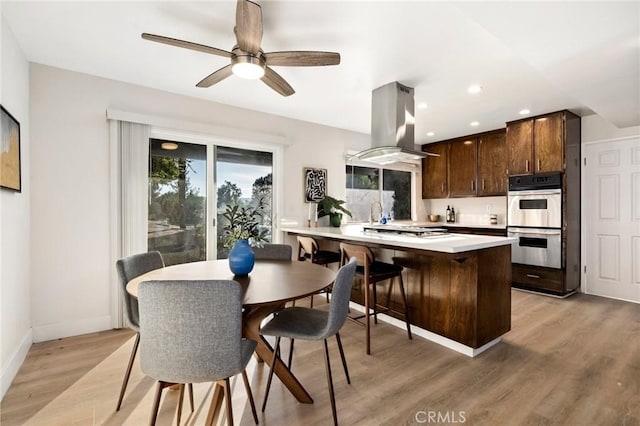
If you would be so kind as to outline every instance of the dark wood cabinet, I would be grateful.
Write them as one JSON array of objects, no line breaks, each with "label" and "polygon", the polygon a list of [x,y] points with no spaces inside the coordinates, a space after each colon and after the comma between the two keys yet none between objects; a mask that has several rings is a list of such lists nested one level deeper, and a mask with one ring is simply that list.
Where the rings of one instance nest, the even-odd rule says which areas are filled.
[{"label": "dark wood cabinet", "polygon": [[477,140],[474,136],[473,138],[464,138],[449,142],[449,162],[448,171],[449,197],[467,197],[477,195],[476,172],[476,152]]},{"label": "dark wood cabinet", "polygon": [[508,175],[519,175],[552,172],[564,172],[564,147],[566,134],[564,124],[567,111],[562,111],[543,116],[507,123],[507,147]]},{"label": "dark wood cabinet", "polygon": [[435,144],[423,145],[423,151],[438,154],[440,157],[432,156],[428,156],[422,160],[422,169],[423,173],[422,182],[422,199],[447,198],[449,194],[449,188],[447,178],[448,157],[449,147],[448,143],[433,143]]},{"label": "dark wood cabinet", "polygon": [[558,112],[547,116],[536,118],[533,125],[534,141],[534,172],[539,173],[560,171],[564,170],[563,142],[564,136],[563,126],[564,118],[564,113]]},{"label": "dark wood cabinet", "polygon": [[503,129],[502,131],[482,135],[478,138],[477,147],[477,195],[482,196],[495,196],[506,195],[508,183],[506,143],[506,133]]},{"label": "dark wood cabinet", "polygon": [[516,175],[529,174],[533,171],[531,167],[533,159],[533,120],[527,120],[507,124],[506,134],[508,175]]}]

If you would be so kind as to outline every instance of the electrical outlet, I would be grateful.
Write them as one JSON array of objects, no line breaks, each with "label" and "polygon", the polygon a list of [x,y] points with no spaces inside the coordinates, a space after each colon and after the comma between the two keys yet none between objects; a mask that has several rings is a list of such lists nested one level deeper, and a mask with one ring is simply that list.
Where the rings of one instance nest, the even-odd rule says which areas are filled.
[{"label": "electrical outlet", "polygon": [[490,213],[492,210],[492,204],[487,204],[486,207],[486,211]]}]

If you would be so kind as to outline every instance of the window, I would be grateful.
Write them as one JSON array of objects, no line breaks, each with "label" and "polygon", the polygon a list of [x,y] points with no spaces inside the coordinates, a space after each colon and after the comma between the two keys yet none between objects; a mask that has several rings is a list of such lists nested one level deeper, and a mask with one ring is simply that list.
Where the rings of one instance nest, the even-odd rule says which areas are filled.
[{"label": "window", "polygon": [[264,205],[263,216],[259,218],[259,227],[266,231],[266,239],[271,242],[272,236],[274,152],[254,149],[244,149],[212,144],[192,143],[150,138],[148,205],[148,250],[160,250],[167,265],[227,257],[230,249],[224,245],[224,228],[229,222],[223,215],[227,205],[245,207],[260,204]]},{"label": "window", "polygon": [[397,220],[410,220],[412,208],[412,177],[409,171],[346,165],[346,206],[352,213],[354,221],[369,221],[372,203],[380,202],[384,216]]}]

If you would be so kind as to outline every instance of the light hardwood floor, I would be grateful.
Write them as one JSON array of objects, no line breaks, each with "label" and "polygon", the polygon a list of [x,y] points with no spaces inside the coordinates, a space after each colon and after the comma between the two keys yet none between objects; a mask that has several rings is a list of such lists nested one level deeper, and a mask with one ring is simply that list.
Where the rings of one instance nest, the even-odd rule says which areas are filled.
[{"label": "light hardwood floor", "polygon": [[[562,425],[640,425],[640,305],[579,294],[562,300],[516,291],[512,291],[512,329],[500,343],[474,360],[417,337],[409,341],[404,330],[381,323],[372,329],[372,356],[364,354],[364,329],[349,321],[341,333],[353,385],[346,385],[334,339],[330,344],[339,421],[343,425],[389,425],[463,423],[477,425],[557,424]],[[133,341],[131,331],[114,330],[33,345],[25,362],[2,402],[0,423],[4,426],[19,425],[143,425],[148,423],[155,382],[143,376],[136,363],[121,411],[114,412],[121,381]],[[261,425],[324,425],[332,423],[320,342],[300,342],[296,344],[293,370],[315,400],[314,405],[298,404],[275,378],[266,412],[259,414]],[[211,384],[199,384],[195,386],[196,410],[192,416],[186,403],[181,424],[204,424],[211,390]],[[235,424],[252,425],[253,421],[240,377],[233,380]],[[266,382],[267,368],[251,360],[248,373],[259,410]],[[163,398],[158,424],[174,424],[178,392],[168,390]]]}]

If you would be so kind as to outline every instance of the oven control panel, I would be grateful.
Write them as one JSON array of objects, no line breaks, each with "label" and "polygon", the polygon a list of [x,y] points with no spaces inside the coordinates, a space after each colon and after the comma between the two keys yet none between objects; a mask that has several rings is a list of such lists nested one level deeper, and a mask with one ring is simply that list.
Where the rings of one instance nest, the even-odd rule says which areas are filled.
[{"label": "oven control panel", "polygon": [[562,173],[551,173],[547,174],[538,174],[534,175],[512,176],[509,177],[509,191],[511,191],[545,189],[557,189],[562,187]]}]

